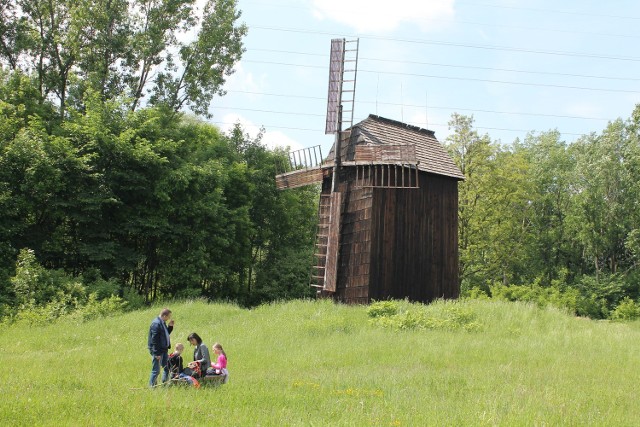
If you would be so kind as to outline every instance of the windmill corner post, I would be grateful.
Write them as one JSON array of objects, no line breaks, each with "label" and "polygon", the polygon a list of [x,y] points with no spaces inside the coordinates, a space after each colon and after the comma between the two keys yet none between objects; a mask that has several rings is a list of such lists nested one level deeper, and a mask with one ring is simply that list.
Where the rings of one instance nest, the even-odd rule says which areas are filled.
[{"label": "windmill corner post", "polygon": [[[317,146],[289,153],[288,170],[275,176],[279,190],[313,184],[321,184],[315,256],[311,284],[322,295],[344,303],[367,304],[374,300],[401,299],[427,303],[439,298],[457,298],[460,292],[458,274],[458,182],[465,178],[432,131],[375,115],[371,115],[354,125],[343,118],[343,93],[349,93],[347,114],[352,117],[357,63],[357,42],[334,38],[332,42],[327,121],[327,133],[336,133],[335,143],[325,159]],[[344,68],[350,61],[349,52],[355,50],[352,69]],[[345,131],[341,130],[344,123],[351,125]],[[351,42],[356,49],[347,48]]]}]

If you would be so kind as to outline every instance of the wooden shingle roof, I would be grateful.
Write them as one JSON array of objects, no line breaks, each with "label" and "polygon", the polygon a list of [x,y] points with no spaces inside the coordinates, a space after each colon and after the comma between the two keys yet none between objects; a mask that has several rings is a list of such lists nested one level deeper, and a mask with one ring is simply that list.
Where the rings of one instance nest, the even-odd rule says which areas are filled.
[{"label": "wooden shingle roof", "polygon": [[[342,142],[341,150],[342,154],[341,161],[346,162],[354,161],[356,150],[356,146],[363,145],[370,147],[385,145],[397,147],[415,145],[415,157],[418,169],[429,173],[451,177],[457,179],[463,180],[464,176],[442,145],[438,142],[433,131],[374,115],[369,115],[367,118],[353,126],[349,140]],[[327,156],[327,161],[333,161],[335,145]]]}]

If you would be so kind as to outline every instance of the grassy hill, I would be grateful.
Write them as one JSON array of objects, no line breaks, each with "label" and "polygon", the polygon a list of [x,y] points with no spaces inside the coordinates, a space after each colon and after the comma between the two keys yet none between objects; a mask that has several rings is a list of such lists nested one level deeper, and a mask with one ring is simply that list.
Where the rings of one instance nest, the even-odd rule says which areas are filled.
[{"label": "grassy hill", "polygon": [[[427,306],[402,303],[402,311],[429,320],[416,327],[410,322],[372,322],[366,307],[337,305],[327,301],[299,301],[275,304],[247,310],[226,304],[207,304],[199,301],[170,303],[176,323],[171,342],[186,342],[187,334],[196,331],[209,347],[216,341],[222,342],[229,357],[230,383],[218,388],[194,389],[177,387],[146,389],[151,363],[146,348],[147,328],[160,307],[80,324],[64,320],[46,327],[10,326],[0,331],[0,419],[13,425],[253,425],[268,426],[297,425],[417,426],[516,425],[634,426],[640,424],[640,407],[637,402],[638,368],[640,364],[640,323],[599,322],[576,318],[559,311],[520,304],[482,301],[440,302]],[[460,309],[464,314],[462,323],[450,322],[450,314]],[[187,359],[193,354],[187,343]]]}]

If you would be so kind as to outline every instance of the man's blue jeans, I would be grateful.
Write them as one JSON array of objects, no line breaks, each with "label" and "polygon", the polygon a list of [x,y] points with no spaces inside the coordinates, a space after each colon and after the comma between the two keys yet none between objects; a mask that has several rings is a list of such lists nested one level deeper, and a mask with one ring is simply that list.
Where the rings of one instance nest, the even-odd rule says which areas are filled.
[{"label": "man's blue jeans", "polygon": [[152,367],[151,374],[149,382],[149,387],[154,387],[161,368],[163,368],[162,383],[166,382],[168,378],[169,374],[168,361],[168,355],[166,351],[161,355],[160,361],[154,356],[152,354]]}]

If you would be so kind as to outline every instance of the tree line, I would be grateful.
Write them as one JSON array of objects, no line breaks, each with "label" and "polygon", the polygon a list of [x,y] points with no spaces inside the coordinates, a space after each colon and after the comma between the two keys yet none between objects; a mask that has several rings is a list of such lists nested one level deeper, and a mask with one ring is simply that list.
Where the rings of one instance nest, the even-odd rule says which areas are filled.
[{"label": "tree line", "polygon": [[511,299],[550,297],[552,293],[578,314],[604,319],[622,304],[638,316],[640,240],[640,106],[636,106],[629,119],[612,121],[601,132],[585,135],[568,145],[557,131],[531,132],[525,138],[506,145],[493,141],[488,134],[481,135],[473,127],[473,117],[454,114],[449,124],[452,132],[444,143],[467,179],[459,184],[459,215],[460,277],[462,289],[468,294],[499,294]]},{"label": "tree line", "polygon": [[[29,249],[34,252],[40,265],[50,270],[60,270],[72,277],[81,277],[90,284],[99,280],[113,281],[118,294],[130,289],[148,301],[160,297],[210,297],[235,300],[250,304],[272,299],[305,295],[308,290],[308,269],[315,231],[316,193],[312,188],[281,192],[274,187],[275,161],[284,153],[268,150],[258,139],[250,139],[238,125],[226,136],[215,127],[190,116],[179,116],[160,107],[149,107],[132,112],[121,103],[87,99],[82,114],[71,110],[69,118],[54,126],[32,110],[27,101],[14,98],[34,90],[32,80],[18,73],[4,75],[0,83],[1,144],[0,161],[0,278],[3,290],[0,296],[8,306],[17,296],[12,282],[20,249]],[[53,106],[39,105],[54,116]]]},{"label": "tree line", "polygon": [[238,124],[228,135],[203,120],[214,95],[224,95],[223,84],[244,51],[241,41],[247,30],[233,0],[207,1],[196,14],[196,0],[77,1],[21,0],[0,3],[0,300],[0,317],[45,307],[56,313],[115,296],[132,304],[162,298],[202,296],[253,305],[268,300],[306,296],[316,220],[317,195],[313,188],[280,192],[274,187],[275,162],[286,153],[265,148],[259,136],[249,137]]}]

